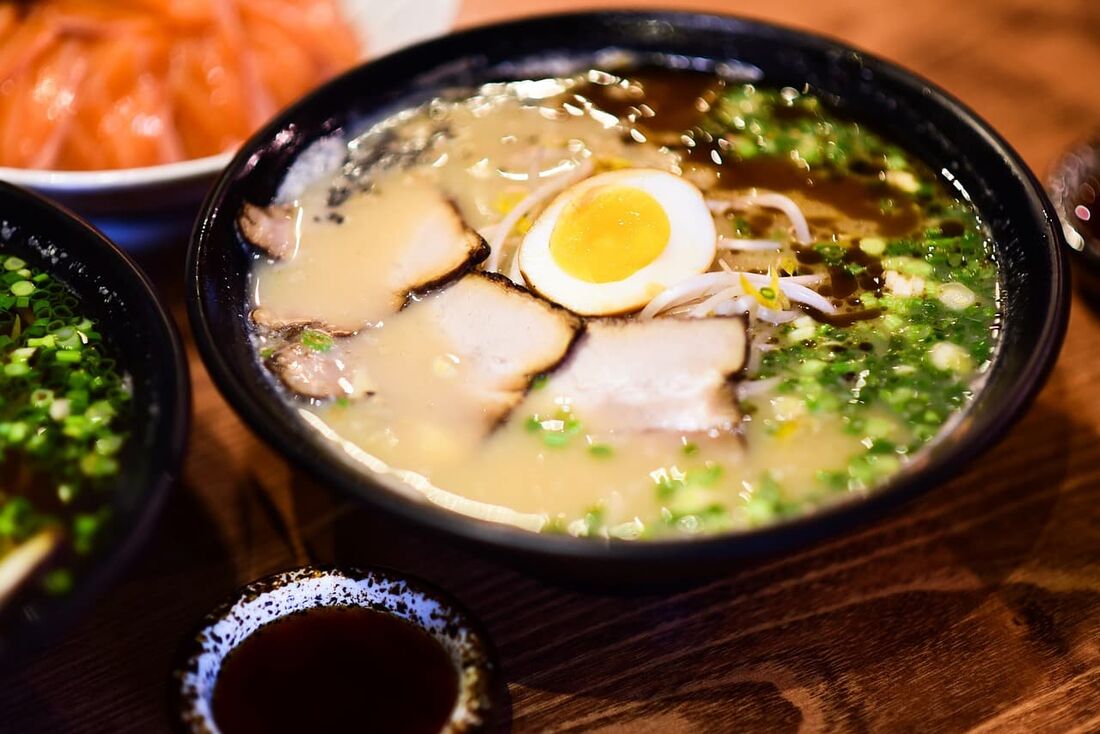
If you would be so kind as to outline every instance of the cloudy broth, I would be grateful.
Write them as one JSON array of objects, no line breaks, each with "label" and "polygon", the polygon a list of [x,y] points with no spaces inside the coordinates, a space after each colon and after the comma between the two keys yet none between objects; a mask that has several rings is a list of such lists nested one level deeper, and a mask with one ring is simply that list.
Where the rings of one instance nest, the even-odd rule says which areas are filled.
[{"label": "cloudy broth", "polygon": [[912,155],[856,122],[839,116],[808,91],[756,87],[698,73],[642,70],[492,85],[470,94],[453,94],[382,121],[332,159],[341,166],[306,185],[285,185],[279,201],[241,221],[244,237],[261,249],[253,277],[257,351],[301,414],[345,456],[457,512],[538,531],[639,539],[751,528],[874,488],[900,469],[966,407],[995,353],[998,317],[996,263],[976,212]]}]

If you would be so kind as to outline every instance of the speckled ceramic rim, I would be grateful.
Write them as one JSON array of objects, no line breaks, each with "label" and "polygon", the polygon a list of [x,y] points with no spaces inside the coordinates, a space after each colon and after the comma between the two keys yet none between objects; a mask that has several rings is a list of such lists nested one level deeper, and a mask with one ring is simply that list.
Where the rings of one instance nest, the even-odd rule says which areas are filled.
[{"label": "speckled ceramic rim", "polygon": [[321,568],[309,566],[269,576],[249,584],[205,618],[176,673],[180,723],[183,731],[216,734],[219,730],[213,718],[211,706],[215,683],[225,658],[246,638],[263,626],[295,613],[327,606],[356,606],[391,614],[415,625],[436,639],[448,651],[460,675],[458,699],[447,726],[440,731],[453,734],[486,731],[494,705],[495,662],[489,639],[476,621],[449,595],[421,581],[385,569]]}]

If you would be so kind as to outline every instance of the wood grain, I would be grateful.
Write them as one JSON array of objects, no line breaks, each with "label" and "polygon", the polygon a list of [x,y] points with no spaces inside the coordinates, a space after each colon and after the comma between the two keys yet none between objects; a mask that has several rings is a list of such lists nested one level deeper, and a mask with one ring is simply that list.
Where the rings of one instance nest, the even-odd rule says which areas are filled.
[{"label": "wood grain", "polygon": [[[158,534],[129,573],[66,639],[0,687],[0,731],[161,731],[169,728],[169,676],[177,646],[208,608],[242,582],[307,560],[390,565],[431,579],[456,593],[485,621],[498,647],[511,698],[511,727],[515,732],[862,731],[1100,731],[1100,417],[1097,315],[1077,300],[1060,364],[1034,408],[1001,445],[952,482],[877,524],[798,553],[749,565],[728,577],[670,596],[608,597],[561,589],[399,526],[337,500],[258,443],[217,395],[192,348],[195,422],[185,480],[169,504]],[[1100,5],[1091,0],[943,0],[885,5],[863,0],[749,0],[681,4],[765,18],[833,35],[913,68],[955,93],[993,123],[1042,175],[1063,148],[1100,126],[1100,99],[1093,76],[1100,63]],[[146,263],[183,324],[178,252],[165,252]],[[517,6],[493,0],[467,0],[461,20],[469,24],[511,15]],[[525,11],[572,7],[587,3],[541,0],[522,5]]]}]

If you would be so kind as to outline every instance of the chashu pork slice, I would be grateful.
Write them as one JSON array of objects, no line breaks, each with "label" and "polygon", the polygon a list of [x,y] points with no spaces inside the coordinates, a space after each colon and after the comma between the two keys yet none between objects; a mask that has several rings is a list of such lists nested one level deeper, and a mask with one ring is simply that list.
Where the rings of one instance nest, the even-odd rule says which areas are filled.
[{"label": "chashu pork slice", "polygon": [[307,398],[322,399],[337,397],[357,398],[374,392],[368,381],[369,376],[365,371],[350,369],[345,347],[340,341],[334,340],[332,346],[322,351],[299,341],[290,342],[276,350],[267,361],[268,366],[292,392]]},{"label": "chashu pork slice", "polygon": [[402,308],[410,294],[452,281],[486,258],[490,249],[477,233],[467,226],[454,205],[435,187],[412,180],[392,182],[348,199],[330,216],[314,216],[304,210],[275,205],[264,210],[246,204],[239,220],[241,234],[272,259],[258,263],[254,272],[256,301],[253,318],[258,324],[280,329],[310,324],[334,333],[350,333],[388,318]]},{"label": "chashu pork slice", "polygon": [[243,206],[237,221],[239,231],[244,239],[271,259],[282,260],[293,255],[296,242],[295,225],[299,209],[290,204],[274,204],[264,207],[246,202]]},{"label": "chashu pork slice", "polygon": [[521,400],[534,377],[555,367],[566,355],[583,324],[579,317],[534,295],[500,275],[474,273],[407,309],[410,322],[417,321],[416,327],[432,334],[429,340],[445,350],[457,371],[453,382],[457,397],[483,413],[486,425],[497,424]]},{"label": "chashu pork slice", "polygon": [[740,417],[730,380],[743,368],[747,353],[746,321],[741,317],[716,317],[695,319],[679,318],[589,320],[585,333],[568,359],[550,379],[546,392],[569,400],[573,412],[586,428],[596,431],[669,431],[682,432],[727,431],[737,427]]},{"label": "chashu pork slice", "polygon": [[582,327],[580,318],[533,295],[500,276],[474,272],[444,288],[418,298],[378,328],[366,329],[351,337],[336,338],[321,351],[294,342],[276,353],[267,364],[293,392],[313,398],[369,396],[400,420],[433,424],[443,429],[480,436],[499,423],[522,398],[535,376],[552,369],[564,358]]}]

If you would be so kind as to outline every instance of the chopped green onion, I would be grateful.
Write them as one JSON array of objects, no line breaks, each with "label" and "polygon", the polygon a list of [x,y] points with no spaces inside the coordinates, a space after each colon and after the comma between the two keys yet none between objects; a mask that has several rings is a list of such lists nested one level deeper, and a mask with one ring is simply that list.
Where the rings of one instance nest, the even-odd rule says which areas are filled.
[{"label": "chopped green onion", "polygon": [[110,457],[100,455],[95,453],[85,455],[81,460],[80,465],[81,470],[87,477],[101,477],[111,475],[117,473],[119,468],[117,461]]},{"label": "chopped green onion", "polygon": [[33,391],[30,396],[29,401],[35,407],[47,407],[53,402],[54,394],[52,390],[40,388]]},{"label": "chopped green onion", "polygon": [[10,423],[6,432],[6,439],[12,443],[22,443],[25,439],[29,431],[28,424],[21,422]]},{"label": "chopped green onion", "polygon": [[692,485],[708,487],[716,484],[723,474],[723,470],[721,466],[717,464],[708,464],[706,467],[690,469],[686,474],[685,479],[685,483]]},{"label": "chopped green onion", "polygon": [[[64,284],[26,264],[21,258],[0,254],[0,367],[0,454],[31,474],[33,484],[43,479],[53,485],[56,500],[39,507],[30,498],[10,495],[18,485],[0,489],[0,558],[10,547],[10,541],[20,542],[49,526],[64,529],[78,555],[90,551],[99,532],[110,517],[108,508],[75,515],[71,512],[78,499],[107,508],[111,504],[103,492],[120,469],[119,459],[127,434],[115,428],[116,418],[125,411],[132,392],[92,320],[82,314],[81,302]],[[61,565],[42,577],[40,584],[48,593],[64,593],[72,586],[71,569],[62,558]]]},{"label": "chopped green onion", "polygon": [[566,446],[569,440],[569,436],[560,432],[545,431],[543,434],[543,442],[548,446],[554,448],[558,448]]},{"label": "chopped green onion", "polygon": [[302,345],[316,352],[326,352],[333,348],[335,342],[332,336],[322,331],[311,329],[307,329],[302,332],[300,339]]},{"label": "chopped green onion", "polygon": [[55,339],[53,335],[47,334],[46,336],[38,338],[32,337],[27,339],[27,343],[29,347],[36,347],[51,348],[55,347]]},{"label": "chopped green onion", "polygon": [[74,580],[71,570],[64,568],[57,568],[46,573],[42,580],[42,587],[45,592],[52,596],[59,596],[68,593],[72,588],[74,584]]},{"label": "chopped green onion", "polygon": [[57,494],[58,498],[62,503],[67,504],[71,502],[75,496],[75,490],[72,484],[62,483],[57,486]]},{"label": "chopped green onion", "polygon": [[115,434],[96,439],[95,446],[95,451],[101,455],[112,455],[116,453],[120,450],[123,440],[122,436]]}]

